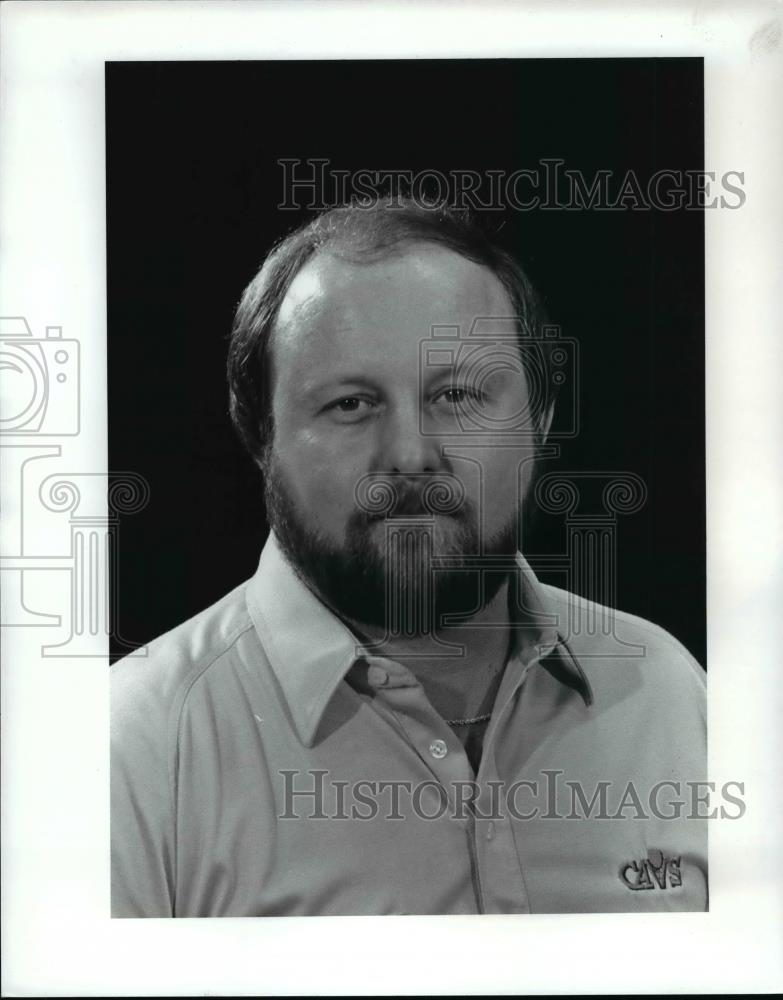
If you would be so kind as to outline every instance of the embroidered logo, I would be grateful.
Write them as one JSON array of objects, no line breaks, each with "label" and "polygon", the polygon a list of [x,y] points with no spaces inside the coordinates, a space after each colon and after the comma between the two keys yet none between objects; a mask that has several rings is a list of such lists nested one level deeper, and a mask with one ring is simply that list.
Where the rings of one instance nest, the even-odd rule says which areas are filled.
[{"label": "embroidered logo", "polygon": [[649,852],[647,859],[637,860],[625,863],[620,868],[620,878],[628,888],[635,891],[674,888],[682,885],[681,856],[671,857],[666,858],[660,850],[654,850]]}]

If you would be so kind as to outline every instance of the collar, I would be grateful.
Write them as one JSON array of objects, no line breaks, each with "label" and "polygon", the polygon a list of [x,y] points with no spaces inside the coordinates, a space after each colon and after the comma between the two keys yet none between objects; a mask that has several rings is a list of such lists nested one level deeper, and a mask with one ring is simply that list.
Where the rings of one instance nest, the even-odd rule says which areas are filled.
[{"label": "collar", "polygon": [[516,572],[510,607],[510,618],[513,640],[512,655],[518,659],[524,668],[535,657],[544,662],[547,670],[559,681],[579,692],[588,706],[593,704],[593,692],[587,676],[564,635],[558,628],[561,618],[555,606],[522,553],[516,552]]},{"label": "collar", "polygon": [[[353,664],[362,657],[362,645],[347,626],[324,605],[299,577],[283,555],[274,533],[270,533],[261,555],[257,571],[248,584],[246,595],[250,615],[286,701],[299,735],[306,747],[314,744],[317,729],[328,703]],[[592,702],[592,694],[586,676],[557,627],[557,616],[535,574],[521,553],[517,553],[516,598],[510,604],[514,640],[514,656],[532,661],[533,657],[548,658],[550,672],[561,682],[580,691],[588,705]]]}]

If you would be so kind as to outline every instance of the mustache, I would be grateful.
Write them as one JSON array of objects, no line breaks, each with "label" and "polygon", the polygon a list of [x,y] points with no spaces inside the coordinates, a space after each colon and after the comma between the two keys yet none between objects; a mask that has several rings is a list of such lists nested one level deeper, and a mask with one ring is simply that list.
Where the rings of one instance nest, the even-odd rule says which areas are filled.
[{"label": "mustache", "polygon": [[406,474],[400,473],[366,475],[356,484],[355,497],[358,518],[368,524],[398,517],[430,516],[435,514],[463,519],[470,517],[470,504],[465,495],[465,488],[457,477],[450,473],[435,473]]}]

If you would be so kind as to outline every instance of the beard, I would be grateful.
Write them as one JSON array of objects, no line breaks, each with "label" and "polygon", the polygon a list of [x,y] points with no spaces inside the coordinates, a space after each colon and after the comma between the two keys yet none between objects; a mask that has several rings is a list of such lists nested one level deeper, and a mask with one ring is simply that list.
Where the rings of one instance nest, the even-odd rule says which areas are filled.
[{"label": "beard", "polygon": [[[453,493],[454,477],[423,476],[419,485],[407,477],[375,477],[367,493],[349,514],[342,546],[309,525],[298,508],[271,451],[262,464],[267,519],[286,559],[303,582],[339,617],[389,635],[420,636],[433,634],[443,623],[444,617],[470,617],[490,603],[510,574],[508,558],[517,552],[518,531],[517,510],[481,550],[477,512],[460,487],[456,505]],[[444,490],[451,493],[451,504],[443,505]],[[388,502],[377,504],[379,490]]]}]

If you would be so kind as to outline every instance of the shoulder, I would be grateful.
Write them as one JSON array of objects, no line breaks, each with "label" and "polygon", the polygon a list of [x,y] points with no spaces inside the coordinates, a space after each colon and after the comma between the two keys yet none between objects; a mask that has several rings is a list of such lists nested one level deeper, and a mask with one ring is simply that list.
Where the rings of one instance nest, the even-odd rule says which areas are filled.
[{"label": "shoulder", "polygon": [[156,720],[162,723],[184,699],[194,683],[229,653],[240,637],[252,627],[246,604],[245,593],[247,583],[243,583],[213,605],[133,653],[116,662],[110,669],[112,738],[119,737],[127,727],[140,723],[148,728]]}]

